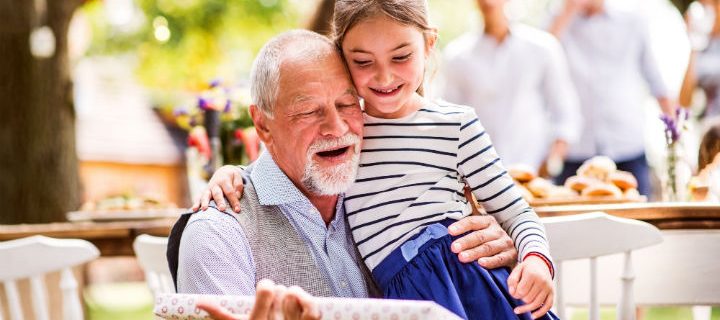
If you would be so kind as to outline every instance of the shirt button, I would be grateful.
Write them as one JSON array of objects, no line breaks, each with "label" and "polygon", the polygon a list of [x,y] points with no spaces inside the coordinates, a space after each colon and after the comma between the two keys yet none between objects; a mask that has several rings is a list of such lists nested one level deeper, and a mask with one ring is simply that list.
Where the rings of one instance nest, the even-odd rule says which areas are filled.
[{"label": "shirt button", "polygon": [[340,284],[342,288],[347,288],[348,284],[346,281],[341,281]]}]

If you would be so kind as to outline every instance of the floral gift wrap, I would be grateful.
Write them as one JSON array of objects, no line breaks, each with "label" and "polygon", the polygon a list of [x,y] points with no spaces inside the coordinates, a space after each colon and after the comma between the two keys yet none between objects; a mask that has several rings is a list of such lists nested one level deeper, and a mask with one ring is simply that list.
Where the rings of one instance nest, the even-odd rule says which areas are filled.
[{"label": "floral gift wrap", "polygon": [[[316,298],[322,313],[322,319],[335,320],[455,320],[460,318],[433,302],[423,301],[415,301],[368,299],[330,298]],[[229,296],[207,295],[173,294],[161,294],[155,298],[154,313],[158,319],[210,319],[204,311],[199,310],[196,306],[197,300],[213,301],[239,316],[243,319],[242,315],[249,315],[255,300],[253,296]]]}]

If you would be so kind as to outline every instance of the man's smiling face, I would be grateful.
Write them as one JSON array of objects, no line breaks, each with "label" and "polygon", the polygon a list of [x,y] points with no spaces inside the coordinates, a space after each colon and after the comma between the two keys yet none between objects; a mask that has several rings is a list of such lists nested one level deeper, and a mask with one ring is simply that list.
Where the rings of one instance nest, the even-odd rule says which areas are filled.
[{"label": "man's smiling face", "polygon": [[265,142],[276,163],[297,187],[305,192],[317,195],[334,195],[346,190],[354,181],[359,158],[363,122],[361,110],[356,92],[339,54],[329,48],[327,53],[309,57],[294,57],[286,58],[281,65],[278,94],[272,118],[262,115],[269,133]]}]

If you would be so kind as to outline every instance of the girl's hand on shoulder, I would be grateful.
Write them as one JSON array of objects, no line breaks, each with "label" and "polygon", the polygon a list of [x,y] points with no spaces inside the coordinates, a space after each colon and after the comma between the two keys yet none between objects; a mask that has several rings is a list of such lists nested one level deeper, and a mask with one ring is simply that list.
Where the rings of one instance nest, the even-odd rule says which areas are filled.
[{"label": "girl's hand on shoulder", "polygon": [[244,186],[242,176],[242,169],[236,166],[226,165],[219,168],[213,175],[209,181],[206,189],[202,191],[200,199],[196,199],[192,207],[192,211],[207,210],[210,201],[214,200],[220,211],[225,211],[227,208],[226,198],[235,212],[240,212],[240,201]]},{"label": "girl's hand on shoulder", "polygon": [[516,314],[520,314],[528,312],[532,312],[533,319],[536,319],[546,314],[550,309],[554,302],[554,286],[551,273],[546,262],[543,258],[534,255],[530,255],[512,271],[508,279],[508,286],[510,295],[517,299],[521,299],[525,304],[514,309]]}]

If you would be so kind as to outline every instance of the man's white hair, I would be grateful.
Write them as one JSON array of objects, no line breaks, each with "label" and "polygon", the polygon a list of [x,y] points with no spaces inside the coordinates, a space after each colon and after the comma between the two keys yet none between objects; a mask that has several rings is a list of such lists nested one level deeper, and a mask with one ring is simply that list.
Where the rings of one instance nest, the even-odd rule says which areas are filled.
[{"label": "man's white hair", "polygon": [[251,84],[251,99],[268,117],[273,118],[273,109],[277,99],[279,86],[281,67],[284,61],[299,59],[310,62],[327,55],[329,53],[335,54],[336,49],[333,44],[328,38],[317,33],[306,30],[293,30],[284,32],[268,41],[260,51],[254,61],[250,76]]}]

